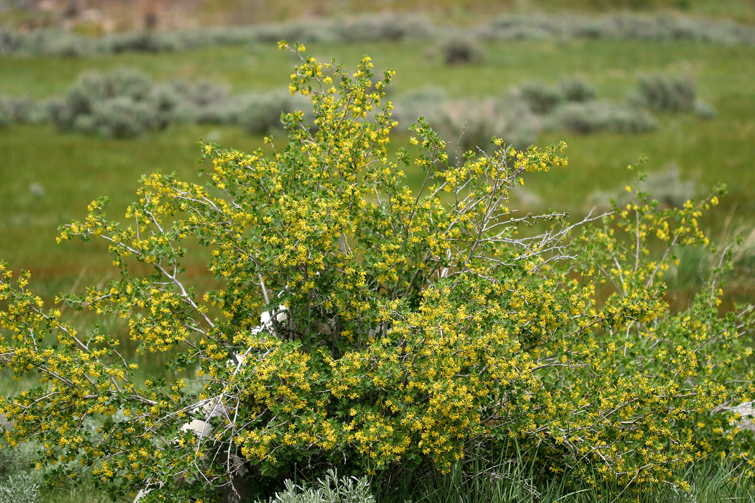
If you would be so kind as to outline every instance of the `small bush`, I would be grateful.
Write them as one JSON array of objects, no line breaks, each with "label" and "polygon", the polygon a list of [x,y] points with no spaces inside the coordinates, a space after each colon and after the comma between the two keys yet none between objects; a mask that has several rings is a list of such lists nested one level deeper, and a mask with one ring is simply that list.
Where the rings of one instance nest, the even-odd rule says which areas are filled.
[{"label": "small bush", "polygon": [[[155,84],[147,75],[133,70],[121,69],[107,74],[87,73],[71,88],[63,99],[53,99],[37,107],[62,130],[71,130],[83,133],[97,133],[107,137],[120,138],[134,137],[149,131],[162,129],[174,122],[186,122],[235,125],[240,125],[252,134],[264,134],[281,127],[280,114],[306,108],[308,101],[300,96],[291,96],[287,90],[262,93],[254,92],[241,95],[230,95],[226,86],[204,81],[194,82],[177,81],[168,83]],[[312,118],[308,117],[308,126],[313,127]]]},{"label": "small bush", "polygon": [[158,129],[162,126],[158,120],[156,109],[152,103],[136,100],[127,96],[118,96],[94,103],[91,115],[79,115],[74,122],[74,129],[84,133],[99,132],[102,136],[112,138],[129,138],[137,136],[147,131]]},{"label": "small bush", "polygon": [[19,473],[9,477],[9,478],[0,484],[0,503],[38,503],[39,493],[39,485],[36,483],[31,475],[24,473]]},{"label": "small bush", "polygon": [[281,115],[308,108],[308,101],[300,96],[292,96],[286,89],[267,93],[249,93],[237,99],[239,110],[238,114],[233,120],[251,134],[258,135],[265,135],[277,130],[282,131]]},{"label": "small bush", "polygon": [[116,54],[127,52],[143,52],[147,53],[168,52],[173,52],[182,49],[182,44],[180,40],[168,33],[159,33],[152,31],[138,31],[129,33],[110,35],[104,40],[103,51]]},{"label": "small bush", "polygon": [[542,82],[534,82],[521,85],[518,89],[518,96],[527,103],[534,114],[543,115],[551,113],[557,106],[563,102],[565,98],[561,89],[552,87]]},{"label": "small bush", "polygon": [[398,123],[398,127],[403,132],[408,132],[410,125],[415,123],[419,117],[425,117],[430,123],[434,122],[433,118],[437,116],[444,103],[451,100],[446,90],[440,87],[423,87],[412,91],[397,98],[394,102],[394,116]]},{"label": "small bush", "polygon": [[50,103],[50,116],[61,130],[74,130],[86,133],[98,132],[106,136],[120,138],[137,136],[147,131],[161,128],[167,126],[167,120],[161,113],[159,102],[156,98],[152,81],[147,75],[134,70],[120,69],[103,75],[95,72],[86,74],[71,88],[63,100],[57,100]]},{"label": "small bush", "polygon": [[466,35],[456,33],[446,36],[440,43],[438,49],[441,55],[443,62],[447,65],[472,64],[481,64],[485,58],[485,53],[480,41]]},{"label": "small bush", "polygon": [[[679,168],[674,162],[662,170],[648,173],[637,185],[638,190],[652,195],[653,199],[667,207],[681,208],[686,202],[695,198],[698,194],[699,190],[694,180],[682,180]],[[590,196],[590,200],[596,203],[603,208],[610,207],[609,200],[614,199],[621,208],[635,199],[635,194],[625,191],[626,183],[612,191],[597,191]]]},{"label": "small bush", "polygon": [[691,79],[679,77],[671,77],[660,74],[655,74],[651,76],[644,76],[639,79],[639,97],[644,105],[654,110],[677,112],[690,111],[694,109],[696,95],[694,85]]},{"label": "small bush", "polygon": [[91,73],[85,74],[76,85],[71,88],[63,100],[52,100],[48,105],[49,115],[61,130],[73,130],[85,133],[97,132],[108,137],[123,138],[137,136],[148,131],[162,129],[172,122],[233,123],[234,119],[233,103],[224,86],[202,81],[194,83],[180,81],[164,84],[154,84],[146,74],[132,70],[121,69],[107,74]]},{"label": "small bush", "polygon": [[408,39],[428,39],[436,33],[436,29],[425,17],[416,15],[409,15],[405,13],[399,13],[385,12],[385,13],[357,16],[335,21],[331,26],[340,41],[348,42],[359,41],[381,40],[396,41]]},{"label": "small bush", "polygon": [[650,132],[658,128],[658,122],[644,110],[605,101],[590,101],[582,103],[567,103],[557,108],[553,114],[552,120],[555,125],[566,130],[582,134],[589,134],[601,132],[624,133],[634,134]]},{"label": "small bush", "polygon": [[[285,480],[285,491],[276,494],[269,499],[269,503],[374,503],[376,498],[371,494],[369,484],[366,478],[344,477],[339,479],[334,471],[329,470],[323,479],[318,479],[315,487],[297,486],[290,480]],[[264,503],[260,501],[256,503]]]},{"label": "small bush", "polygon": [[623,12],[623,13],[604,15],[582,15],[561,13],[551,16],[540,15],[514,16],[502,16],[476,29],[479,33],[488,38],[507,40],[520,39],[559,39],[579,38],[628,40],[632,39],[662,41],[685,40],[692,40],[709,43],[720,43],[732,45],[755,45],[755,29],[750,26],[728,22],[714,22],[681,16],[655,15]]},{"label": "small bush", "polygon": [[[39,451],[32,442],[22,442],[12,448],[8,444],[0,446],[0,503],[36,503],[38,499],[39,481],[39,473],[31,473],[33,460]],[[0,415],[0,434],[6,428],[11,429],[10,424],[4,420],[4,416]]]},{"label": "small bush", "polygon": [[408,127],[422,117],[443,137],[453,150],[460,149],[461,153],[479,148],[486,150],[492,149],[491,140],[494,136],[504,138],[506,142],[521,147],[534,143],[541,129],[541,122],[523,102],[512,99],[503,101],[492,98],[450,100],[444,88],[426,87],[401,96],[396,100],[394,115],[399,124],[399,131],[408,132]]},{"label": "small bush", "polygon": [[594,100],[596,97],[596,91],[583,77],[570,77],[568,78],[562,78],[559,83],[559,90],[565,101],[570,102],[584,102]]},{"label": "small bush", "polygon": [[32,460],[36,454],[36,449],[32,443],[28,442],[18,444],[14,449],[7,445],[3,445],[0,451],[0,481],[4,480],[11,476],[23,472],[28,471],[31,467]]},{"label": "small bush", "polygon": [[445,102],[435,115],[427,117],[428,121],[446,141],[452,151],[460,149],[462,153],[470,150],[477,151],[478,147],[485,152],[495,148],[491,140],[495,137],[504,139],[506,143],[522,148],[535,142],[541,128],[540,122],[525,105],[515,100],[504,102],[491,98],[482,99],[462,99]]},{"label": "small bush", "polygon": [[0,127],[7,126],[18,123],[37,123],[45,121],[49,118],[46,105],[35,101],[27,97],[13,97],[0,95]]},{"label": "small bush", "polygon": [[206,81],[191,82],[183,81],[177,81],[155,86],[154,95],[161,113],[168,121],[219,124],[228,124],[233,123],[230,103],[231,99],[226,86]]},{"label": "small bush", "polygon": [[[446,33],[423,17],[397,13],[381,13],[333,20],[295,21],[259,26],[212,28],[170,32],[152,31],[112,34],[94,38],[57,30],[40,30],[22,31],[0,27],[0,54],[25,55],[45,55],[57,57],[82,57],[91,55],[131,52],[150,52],[190,50],[213,45],[247,45],[256,42],[272,42],[285,38],[305,42],[337,42],[424,39],[442,40]],[[552,16],[541,15],[505,16],[466,31],[468,37],[501,40],[591,38],[656,40],[660,41],[687,40],[734,45],[755,45],[755,27],[729,22],[714,22],[681,16],[653,15],[630,13],[594,16],[558,13]]]}]

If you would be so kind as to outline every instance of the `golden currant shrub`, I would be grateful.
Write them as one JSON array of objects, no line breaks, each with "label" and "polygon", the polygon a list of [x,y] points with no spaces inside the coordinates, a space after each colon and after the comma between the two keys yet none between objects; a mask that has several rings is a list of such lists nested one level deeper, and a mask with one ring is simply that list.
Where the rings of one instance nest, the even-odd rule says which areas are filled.
[{"label": "golden currant shrub", "polygon": [[[670,313],[662,280],[678,246],[709,246],[697,223],[702,211],[717,203],[716,195],[678,209],[664,209],[640,192],[626,208],[570,226],[562,214],[525,215],[510,207],[510,192],[529,173],[566,165],[563,145],[517,151],[495,138],[495,154],[467,152],[460,163],[450,164],[445,144],[422,119],[412,127],[411,147],[389,155],[391,104],[383,100],[393,72],[376,81],[366,55],[352,75],[338,65],[303,56],[292,74],[290,91],[311,97],[314,120],[309,128],[301,111],[282,116],[288,144],[247,153],[202,143],[202,154],[210,165],[205,186],[157,173],[143,177],[138,201],[126,211],[127,227],[107,219],[104,198],[91,203],[86,220],[63,226],[61,238],[105,239],[121,278],[59,301],[99,316],[123,317],[140,354],[171,352],[178,368],[191,369],[191,378],[136,378],[137,364],[119,349],[119,339],[101,327],[79,331],[27,289],[28,273],[15,280],[7,265],[0,267],[1,327],[0,361],[18,376],[36,372],[40,385],[0,401],[0,411],[16,422],[6,442],[36,437],[44,445],[43,462],[60,464],[63,476],[76,458],[125,495],[150,487],[147,499],[187,501],[214,487],[263,482],[305,466],[312,470],[344,465],[367,474],[431,464],[444,473],[458,460],[487,450],[517,457],[510,446],[537,447],[538,462],[556,474],[572,470],[590,484],[600,478],[645,485],[672,480],[674,469],[719,449],[750,462],[751,445],[726,414],[711,414],[719,406],[753,398],[753,374],[745,338],[752,335],[752,320],[746,309],[720,317],[718,273],[685,312]],[[215,287],[196,294],[182,266],[188,245],[205,247]],[[404,169],[422,170],[426,176],[418,193],[407,188]],[[106,418],[96,432],[83,426],[91,417]],[[152,274],[135,273],[134,263],[148,264]],[[518,232],[535,224],[543,233]]]}]

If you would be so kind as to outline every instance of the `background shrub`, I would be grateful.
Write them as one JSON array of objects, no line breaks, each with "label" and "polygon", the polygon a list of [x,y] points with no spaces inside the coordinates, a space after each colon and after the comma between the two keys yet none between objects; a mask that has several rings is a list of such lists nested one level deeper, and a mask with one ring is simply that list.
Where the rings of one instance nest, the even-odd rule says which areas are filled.
[{"label": "background shrub", "polygon": [[[401,13],[379,13],[336,19],[322,19],[247,26],[169,31],[145,31],[109,34],[96,38],[58,30],[41,29],[26,31],[0,27],[0,53],[18,55],[46,55],[56,57],[82,57],[97,54],[108,54],[130,52],[161,52],[188,50],[215,45],[244,45],[256,42],[274,42],[283,38],[303,42],[337,42],[421,39],[441,42],[447,35],[447,28],[440,29],[423,16]],[[731,22],[715,22],[688,17],[632,13],[601,15],[582,15],[562,13],[556,15],[502,16],[476,27],[465,30],[466,37],[508,40],[533,39],[604,38],[609,39],[684,40],[735,45],[755,45],[755,27]]]},{"label": "background shrub", "polygon": [[639,79],[639,98],[641,103],[654,110],[677,112],[691,111],[694,107],[696,99],[695,86],[691,79],[686,77],[672,77],[657,73],[650,76],[644,76]]},{"label": "background shrub", "polygon": [[0,482],[21,472],[28,471],[32,466],[32,461],[37,453],[37,449],[33,443],[27,442],[23,442],[12,448],[6,444],[0,450]]},{"label": "background shrub", "polygon": [[504,138],[506,142],[521,147],[535,142],[541,129],[541,122],[523,102],[512,99],[503,101],[492,98],[451,100],[442,88],[427,87],[404,95],[396,99],[394,115],[398,120],[400,129],[404,132],[422,116],[445,139],[451,151],[459,149],[462,153],[479,148],[486,150],[493,148],[491,141],[494,136]]},{"label": "background shrub", "polygon": [[[238,115],[231,119],[251,134],[263,135],[282,130],[281,114],[308,109],[308,101],[299,95],[293,96],[286,90],[264,93],[248,93],[237,98]],[[310,126],[312,125],[310,116]]]},{"label": "background shrub", "polygon": [[390,12],[357,16],[334,21],[330,28],[334,30],[338,39],[345,42],[369,40],[379,40],[398,41],[408,39],[416,40],[429,38],[436,34],[437,30],[429,20],[424,16]]},{"label": "background shrub", "polygon": [[[39,484],[40,478],[38,473],[33,474],[28,471],[33,470],[32,463],[38,452],[36,444],[29,442],[22,442],[12,448],[8,444],[0,445],[0,503],[37,503],[39,494]],[[0,432],[8,424],[0,424]]]},{"label": "background shrub", "polygon": [[561,13],[557,15],[520,15],[502,16],[477,28],[478,33],[489,38],[508,40],[525,39],[561,39],[578,38],[601,39],[633,39],[658,41],[679,40],[693,40],[701,42],[714,43],[751,45],[755,44],[755,29],[750,26],[729,22],[715,22],[683,16],[671,16],[663,14],[622,13],[599,15],[581,15],[573,13]]},{"label": "background shrub", "polygon": [[[542,127],[559,128],[584,134],[606,131],[620,133],[640,133],[655,130],[659,125],[643,108],[670,110],[687,110],[691,103],[700,118],[712,118],[716,112],[710,106],[694,97],[694,89],[689,81],[657,75],[643,80],[643,91],[630,97],[630,107],[597,100],[595,89],[581,77],[563,77],[556,87],[540,82],[525,83],[512,91],[507,100],[486,99],[454,101],[440,88],[423,88],[395,99],[396,115],[405,128],[422,115],[451,142],[457,143],[465,130],[462,148],[488,144],[487,140],[496,134],[519,146],[534,142]],[[35,102],[27,98],[0,98],[0,126],[19,122],[37,122],[50,119],[61,129],[121,138],[137,136],[147,131],[162,129],[174,122],[239,125],[252,134],[262,135],[280,128],[280,114],[306,108],[307,100],[283,90],[230,95],[226,86],[204,81],[195,82],[179,81],[155,84],[147,75],[137,71],[122,69],[106,74],[87,73],[69,91],[64,99],[52,99],[45,102]],[[307,127],[314,127],[313,117],[306,116]],[[455,43],[452,37],[447,48]]]},{"label": "background shrub", "polygon": [[527,107],[514,100],[502,101],[491,98],[482,99],[462,99],[445,102],[440,108],[437,115],[428,117],[427,120],[446,141],[450,151],[461,149],[461,153],[479,148],[488,151],[494,148],[492,141],[494,137],[501,138],[509,144],[522,148],[535,142],[541,127],[540,122]]},{"label": "background shrub", "polygon": [[438,50],[441,56],[442,61],[447,65],[470,64],[481,64],[485,58],[485,51],[481,46],[481,42],[469,35],[456,32],[452,32],[449,34],[445,35],[438,46]]},{"label": "background shrub", "polygon": [[658,128],[658,122],[645,110],[605,101],[589,101],[582,103],[567,103],[558,107],[553,114],[552,120],[555,125],[566,130],[582,134],[589,134],[601,132],[626,133],[633,134],[650,132]]},{"label": "background shrub", "polygon": [[439,112],[444,103],[451,100],[446,90],[440,87],[424,87],[412,91],[396,98],[394,102],[395,109],[394,114],[399,125],[398,126],[402,132],[409,132],[409,126],[415,123],[419,117],[425,117],[432,122]]},{"label": "background shrub", "polygon": [[220,124],[228,124],[232,123],[233,104],[230,103],[231,97],[226,86],[207,81],[190,82],[182,80],[156,85],[154,92],[158,107],[162,115],[169,121]]},{"label": "background shrub", "polygon": [[143,52],[147,53],[168,52],[179,50],[184,48],[181,40],[177,37],[170,33],[160,33],[152,31],[133,31],[125,33],[109,35],[101,44],[99,50],[103,52],[117,54],[127,52]]},{"label": "background shrub", "polygon": [[543,82],[539,81],[538,82],[526,83],[520,86],[515,92],[518,97],[524,101],[535,114],[542,115],[548,114],[554,110],[557,106],[563,102],[565,98],[562,89],[556,88],[549,86]]},{"label": "background shrub", "polygon": [[71,88],[64,99],[55,101],[50,104],[50,115],[60,130],[74,130],[85,133],[97,132],[110,137],[124,138],[136,136],[148,131],[165,127],[168,122],[167,117],[161,114],[160,105],[154,91],[153,83],[147,75],[137,71],[125,69],[119,69],[110,73],[102,74],[96,72],[85,74],[76,85]]},{"label": "background shrub", "polygon": [[0,127],[6,127],[14,123],[14,116],[13,111],[4,97],[0,97]]},{"label": "background shrub", "polygon": [[[120,69],[107,74],[87,73],[71,88],[63,99],[53,99],[37,107],[41,107],[47,116],[63,131],[71,130],[83,133],[98,133],[104,136],[118,138],[134,137],[149,131],[162,129],[175,122],[186,122],[243,126],[250,134],[266,134],[275,129],[281,130],[280,115],[305,108],[309,101],[301,96],[293,96],[286,90],[230,95],[226,86],[204,81],[194,82],[178,81],[156,84],[145,74],[134,70]],[[14,101],[7,101],[12,116]],[[312,128],[312,117],[308,116],[307,123]]]},{"label": "background shrub", "polygon": [[49,117],[47,105],[33,100],[28,97],[13,97],[0,95],[0,126],[6,126],[18,123],[37,123],[46,121]]},{"label": "background shrub", "polygon": [[565,77],[560,80],[558,88],[565,101],[570,102],[582,102],[594,100],[596,97],[596,92],[593,86],[588,83],[583,77],[577,76]]},{"label": "background shrub", "polygon": [[[698,195],[700,191],[695,180],[691,179],[682,180],[679,168],[674,162],[661,170],[650,172],[637,184],[637,188],[643,192],[651,194],[653,199],[665,206],[681,208],[687,201],[692,200]],[[610,207],[609,199],[614,199],[619,207],[623,207],[634,200],[636,195],[625,190],[626,183],[610,191],[596,191],[590,196],[590,200],[595,203],[601,208],[606,209]]]},{"label": "background shrub", "polygon": [[159,121],[155,104],[137,100],[127,96],[117,96],[94,103],[91,115],[80,115],[74,120],[73,128],[79,132],[90,133],[95,130],[105,137],[114,138],[128,138],[137,136],[147,131],[158,129],[166,125]]}]

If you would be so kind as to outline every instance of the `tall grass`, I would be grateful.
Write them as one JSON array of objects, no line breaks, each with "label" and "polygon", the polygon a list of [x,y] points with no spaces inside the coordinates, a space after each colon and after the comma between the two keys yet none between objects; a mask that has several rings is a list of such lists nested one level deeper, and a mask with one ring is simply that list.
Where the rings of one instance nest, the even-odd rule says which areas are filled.
[{"label": "tall grass", "polygon": [[[639,491],[633,486],[604,481],[593,485],[586,484],[572,473],[546,473],[538,465],[538,452],[520,450],[516,457],[508,459],[498,457],[493,453],[455,463],[448,473],[442,474],[430,468],[399,472],[388,471],[379,476],[364,476],[360,479],[338,477],[335,471],[322,480],[309,479],[306,468],[300,470],[297,480],[286,483],[286,488],[280,487],[270,500],[282,503],[481,503],[690,503],[755,502],[755,480],[743,474],[743,464],[715,453],[674,473],[679,483],[661,483],[652,490]],[[42,473],[30,468],[30,454],[36,447],[26,443],[14,451],[0,450],[0,491],[3,487],[23,493],[23,484],[39,484],[38,497],[27,503],[117,503],[106,494],[106,486],[98,486],[87,472],[80,472],[68,482],[55,487],[42,485]],[[259,503],[269,501],[264,498],[255,500]]]}]

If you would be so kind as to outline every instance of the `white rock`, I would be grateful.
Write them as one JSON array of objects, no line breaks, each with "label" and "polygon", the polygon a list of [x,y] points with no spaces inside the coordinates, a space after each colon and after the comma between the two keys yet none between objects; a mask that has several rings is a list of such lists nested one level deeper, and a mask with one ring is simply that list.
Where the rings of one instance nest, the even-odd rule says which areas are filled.
[{"label": "white rock", "polygon": [[220,403],[218,399],[215,399],[205,404],[202,408],[202,411],[206,420],[214,417],[220,417],[228,414],[232,411],[229,408]]},{"label": "white rock", "polygon": [[192,420],[192,421],[181,426],[181,431],[187,431],[192,430],[200,439],[210,434],[212,430],[212,428],[210,424],[204,421],[197,419]]},{"label": "white rock", "polygon": [[284,305],[279,305],[277,311],[266,311],[261,314],[260,319],[262,327],[270,326],[273,318],[273,314],[275,314],[275,320],[282,323],[288,319],[287,310],[289,309]]},{"label": "white rock", "polygon": [[723,410],[739,414],[741,417],[737,426],[741,430],[755,431],[755,422],[752,420],[755,419],[755,407],[753,407],[754,402],[745,402],[741,404],[733,407],[723,407],[719,410]]}]

